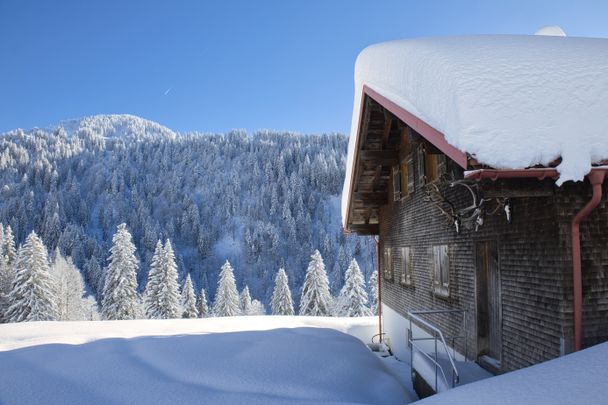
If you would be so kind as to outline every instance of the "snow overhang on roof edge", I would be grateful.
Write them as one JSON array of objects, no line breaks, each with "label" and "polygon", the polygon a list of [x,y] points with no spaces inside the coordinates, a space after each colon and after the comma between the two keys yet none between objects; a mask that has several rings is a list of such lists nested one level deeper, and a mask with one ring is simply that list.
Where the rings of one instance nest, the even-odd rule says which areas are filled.
[{"label": "snow overhang on roof edge", "polygon": [[561,156],[558,184],[571,180],[582,180],[591,168],[592,163],[608,159],[608,137],[606,133],[608,102],[608,39],[590,38],[498,35],[494,36],[441,37],[388,42],[370,46],[359,54],[355,68],[355,95],[345,181],[342,198],[342,222],[346,225],[349,205],[364,85],[443,134],[447,143],[458,150],[469,152],[479,162],[495,168],[522,168],[548,164]]}]

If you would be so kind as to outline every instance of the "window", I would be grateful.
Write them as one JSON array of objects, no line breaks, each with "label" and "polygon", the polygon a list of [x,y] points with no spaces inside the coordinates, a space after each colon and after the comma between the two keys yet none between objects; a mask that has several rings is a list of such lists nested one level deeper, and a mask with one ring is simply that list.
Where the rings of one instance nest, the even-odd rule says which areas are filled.
[{"label": "window", "polygon": [[445,156],[435,149],[433,146],[422,144],[417,148],[417,160],[418,182],[422,185],[436,181],[446,172],[446,163]]},{"label": "window", "polygon": [[430,183],[436,181],[438,178],[438,158],[437,160],[438,155],[429,153],[425,151],[424,157],[425,171],[425,182]]},{"label": "window", "polygon": [[393,200],[397,201],[412,194],[414,190],[414,162],[413,157],[410,155],[398,165],[393,166],[392,170],[393,186]]},{"label": "window", "polygon": [[398,201],[401,197],[401,191],[402,193],[401,185],[399,165],[392,166],[393,191],[393,201]]},{"label": "window", "polygon": [[433,247],[433,289],[435,294],[440,296],[447,297],[449,296],[449,264],[448,245],[438,245]]},{"label": "window", "polygon": [[400,255],[401,272],[400,277],[400,284],[405,285],[413,285],[413,267],[412,252],[410,247],[399,247]]},{"label": "window", "polygon": [[393,269],[392,256],[392,252],[390,247],[385,247],[384,249],[383,256],[383,260],[384,278],[390,280],[393,278]]}]

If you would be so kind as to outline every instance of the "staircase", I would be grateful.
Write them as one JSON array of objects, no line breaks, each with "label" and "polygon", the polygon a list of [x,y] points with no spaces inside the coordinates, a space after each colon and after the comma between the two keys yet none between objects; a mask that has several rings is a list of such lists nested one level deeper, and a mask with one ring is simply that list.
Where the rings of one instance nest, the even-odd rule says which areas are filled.
[{"label": "staircase", "polygon": [[[468,332],[466,318],[466,310],[454,309],[456,310],[425,310],[408,312],[409,325],[408,336],[408,345],[410,349],[410,356],[411,374],[414,387],[421,398],[450,389],[454,387],[491,376],[476,363],[468,359],[467,352],[467,342]],[[456,335],[448,335],[434,322],[429,319],[437,316],[461,317],[461,325]],[[465,354],[458,353],[455,346],[459,341],[462,345]]]}]

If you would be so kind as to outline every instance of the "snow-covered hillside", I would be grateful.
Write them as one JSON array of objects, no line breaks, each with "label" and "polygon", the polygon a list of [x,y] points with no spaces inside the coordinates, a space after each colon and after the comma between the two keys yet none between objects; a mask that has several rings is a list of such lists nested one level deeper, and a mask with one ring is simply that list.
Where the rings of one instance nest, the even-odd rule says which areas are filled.
[{"label": "snow-covered hillside", "polygon": [[252,296],[269,305],[275,275],[281,265],[285,268],[297,304],[307,264],[314,250],[319,248],[328,271],[332,293],[336,295],[344,283],[342,278],[352,256],[357,258],[367,280],[373,266],[372,243],[360,238],[346,236],[341,232],[337,199],[343,179],[346,139],[343,135],[304,135],[289,133],[261,132],[249,135],[238,131],[218,135],[198,134],[177,134],[161,125],[130,115],[100,115],[64,122],[50,129],[16,130],[0,135],[0,223],[11,226],[18,245],[35,229],[51,253],[57,246],[82,272],[89,290],[99,299],[112,236],[118,224],[125,222],[132,235],[140,265],[137,277],[140,292],[145,284],[150,262],[157,240],[170,238],[173,244],[181,284],[189,272],[197,292],[204,287],[212,300],[220,267],[227,258],[233,265],[239,290],[248,285]]},{"label": "snow-covered hillside", "polygon": [[102,403],[124,404],[131,403],[204,403],[261,404],[311,403],[404,404],[415,399],[381,362],[361,341],[337,330],[354,331],[369,339],[376,329],[375,318],[344,319],[311,317],[271,317],[267,316],[158,321],[111,321],[79,323],[48,322],[0,325],[0,376],[0,403],[7,404],[59,403],[63,404]]}]

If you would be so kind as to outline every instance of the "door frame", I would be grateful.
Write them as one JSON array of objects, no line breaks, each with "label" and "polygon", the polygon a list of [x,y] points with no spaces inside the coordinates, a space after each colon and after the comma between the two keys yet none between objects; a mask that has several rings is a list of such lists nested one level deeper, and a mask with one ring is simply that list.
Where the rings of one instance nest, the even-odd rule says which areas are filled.
[{"label": "door frame", "polygon": [[[483,239],[474,241],[475,278],[475,294],[474,298],[475,308],[475,336],[476,360],[481,363],[485,367],[491,369],[491,371],[498,372],[501,367],[503,356],[503,313],[502,290],[501,263],[500,250],[499,248],[500,244],[498,239]],[[496,271],[498,294],[497,302],[498,304],[498,323],[499,327],[500,351],[497,358],[492,357],[489,353],[481,353],[479,330],[479,278],[478,255],[478,251],[482,243],[485,250],[490,242],[496,245]],[[481,361],[483,356],[494,361],[493,362]],[[487,287],[487,278],[486,280],[486,289]],[[488,338],[488,346],[489,344],[489,336]]]}]

